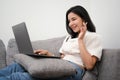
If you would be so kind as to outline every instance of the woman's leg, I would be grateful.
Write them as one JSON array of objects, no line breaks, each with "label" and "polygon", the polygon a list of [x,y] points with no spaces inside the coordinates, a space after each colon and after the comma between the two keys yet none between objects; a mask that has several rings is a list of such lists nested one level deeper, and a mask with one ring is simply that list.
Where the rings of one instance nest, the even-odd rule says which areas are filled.
[{"label": "woman's leg", "polygon": [[25,72],[25,70],[22,66],[17,63],[14,63],[0,70],[0,77],[5,76],[11,75],[12,73],[19,72]]},{"label": "woman's leg", "polygon": [[71,77],[66,78],[66,80],[82,80],[82,78],[84,74],[85,70],[80,68],[77,64],[71,62],[69,63],[73,64],[74,68],[75,66],[76,71],[77,71],[75,75],[69,76]]},{"label": "woman's leg", "polygon": [[0,80],[41,80],[43,79],[34,78],[20,65],[18,63],[14,63],[10,65],[5,68],[4,67],[1,71],[0,69]]},{"label": "woman's leg", "polygon": [[49,79],[47,80],[82,80],[82,78],[85,72],[85,70],[80,68],[77,64],[70,62],[70,64],[71,64],[75,67],[76,71],[76,74],[75,74],[71,76],[61,78],[57,78]]},{"label": "woman's leg", "polygon": [[12,74],[8,76],[4,76],[0,77],[0,80],[35,80],[26,72],[14,72],[16,73],[12,73]]},{"label": "woman's leg", "polygon": [[76,71],[76,74],[75,74],[71,76],[65,77],[57,78],[45,79],[48,80],[82,80],[82,78],[84,74],[85,70],[80,68],[77,64],[70,62],[70,64],[71,64],[75,67]]}]

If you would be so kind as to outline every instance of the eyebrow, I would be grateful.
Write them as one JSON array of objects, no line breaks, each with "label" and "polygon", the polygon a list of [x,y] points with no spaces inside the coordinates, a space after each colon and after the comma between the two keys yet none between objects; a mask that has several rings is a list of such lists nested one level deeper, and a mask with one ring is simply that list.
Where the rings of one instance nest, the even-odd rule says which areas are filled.
[{"label": "eyebrow", "polygon": [[70,21],[70,19],[78,19],[75,17],[73,17],[67,20]]}]

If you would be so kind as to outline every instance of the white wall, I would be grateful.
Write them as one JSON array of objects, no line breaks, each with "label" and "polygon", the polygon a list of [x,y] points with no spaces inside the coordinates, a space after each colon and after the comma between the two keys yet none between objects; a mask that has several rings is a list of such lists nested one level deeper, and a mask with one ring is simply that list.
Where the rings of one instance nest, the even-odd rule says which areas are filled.
[{"label": "white wall", "polygon": [[30,37],[32,41],[41,39],[45,39],[62,36],[66,34],[65,23],[65,14],[68,9],[72,6],[77,5],[81,5],[85,7],[89,13],[92,19],[96,26],[97,30],[97,32],[101,34],[103,37],[103,44],[105,48],[120,48],[120,44],[119,42],[120,40],[119,35],[119,31],[118,31],[120,28],[119,29],[120,24],[118,19],[120,18],[119,13],[120,15],[120,11],[118,8],[120,7],[118,3],[120,3],[120,1],[118,0],[0,0],[0,37],[4,42],[6,46],[9,39],[14,37],[13,34],[11,26],[19,23],[24,21],[26,23]]},{"label": "white wall", "polygon": [[120,4],[119,6],[120,0],[91,0],[90,3],[90,10],[91,16],[96,26],[97,30],[97,32],[101,34],[103,37],[103,44],[105,48],[120,48],[120,19],[119,21],[120,17],[120,8],[119,10]]}]

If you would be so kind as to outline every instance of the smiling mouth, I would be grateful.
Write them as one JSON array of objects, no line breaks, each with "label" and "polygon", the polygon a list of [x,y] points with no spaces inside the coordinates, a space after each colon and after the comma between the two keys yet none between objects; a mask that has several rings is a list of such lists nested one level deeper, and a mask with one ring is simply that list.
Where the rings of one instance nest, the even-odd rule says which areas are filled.
[{"label": "smiling mouth", "polygon": [[78,26],[73,26],[72,28],[74,31],[77,27]]}]

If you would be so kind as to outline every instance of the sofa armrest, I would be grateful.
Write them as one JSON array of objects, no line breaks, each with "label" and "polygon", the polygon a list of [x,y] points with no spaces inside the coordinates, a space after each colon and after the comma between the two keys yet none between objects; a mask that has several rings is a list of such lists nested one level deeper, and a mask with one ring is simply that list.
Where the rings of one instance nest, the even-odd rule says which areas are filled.
[{"label": "sofa armrest", "polygon": [[0,69],[6,66],[6,51],[5,46],[2,40],[0,38]]},{"label": "sofa armrest", "polygon": [[120,60],[120,49],[104,49],[103,52],[103,54],[101,62],[99,64],[99,73],[98,80],[120,80],[120,64],[119,66]]}]

